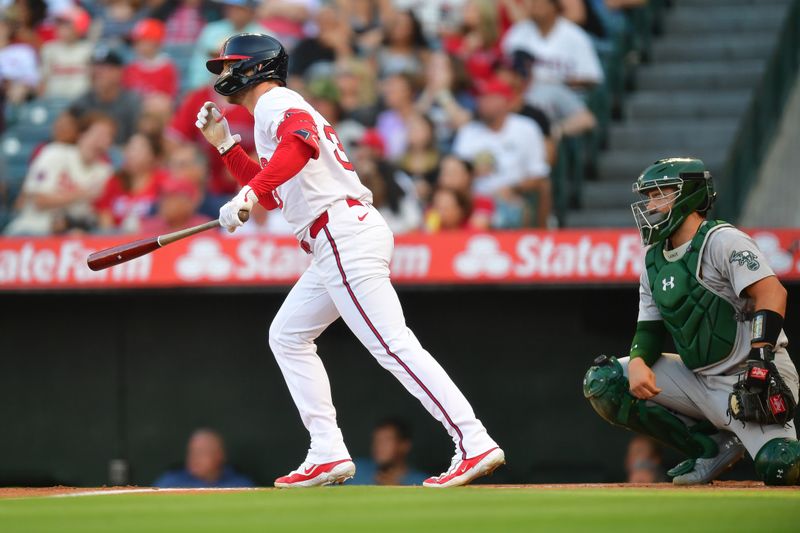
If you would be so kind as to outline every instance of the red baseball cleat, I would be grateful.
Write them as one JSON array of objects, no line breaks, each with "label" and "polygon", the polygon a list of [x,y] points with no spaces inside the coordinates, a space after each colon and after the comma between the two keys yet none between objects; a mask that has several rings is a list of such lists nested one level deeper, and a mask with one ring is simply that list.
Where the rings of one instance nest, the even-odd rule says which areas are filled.
[{"label": "red baseball cleat", "polygon": [[355,465],[350,458],[318,465],[305,462],[296,470],[285,476],[280,477],[275,480],[274,486],[280,488],[301,488],[321,486],[333,484],[340,484],[354,476],[355,472]]},{"label": "red baseball cleat", "polygon": [[427,478],[423,483],[424,487],[441,488],[466,485],[473,480],[480,477],[491,474],[494,470],[505,463],[505,456],[503,450],[498,447],[495,447],[477,456],[461,460],[458,454],[453,458],[450,468],[444,473],[436,477]]}]

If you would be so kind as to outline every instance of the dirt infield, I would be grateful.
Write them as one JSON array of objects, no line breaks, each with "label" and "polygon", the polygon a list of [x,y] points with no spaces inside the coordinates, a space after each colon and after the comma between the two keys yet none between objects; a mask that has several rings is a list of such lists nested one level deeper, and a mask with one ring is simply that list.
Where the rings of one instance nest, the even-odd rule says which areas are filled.
[{"label": "dirt infield", "polygon": [[[77,487],[56,486],[39,488],[14,487],[0,488],[0,499],[67,496],[84,496],[106,494],[151,494],[155,493],[184,494],[212,493],[278,490],[273,488],[209,489],[160,489],[149,487],[127,486],[103,487]],[[602,488],[625,489],[693,490],[800,490],[800,487],[766,487],[762,482],[748,481],[717,481],[707,485],[684,487],[678,487],[668,483],[646,484],[613,483],[603,484],[547,484],[474,485],[466,489],[484,489],[488,488],[503,489],[533,489],[554,490],[597,489]]]}]

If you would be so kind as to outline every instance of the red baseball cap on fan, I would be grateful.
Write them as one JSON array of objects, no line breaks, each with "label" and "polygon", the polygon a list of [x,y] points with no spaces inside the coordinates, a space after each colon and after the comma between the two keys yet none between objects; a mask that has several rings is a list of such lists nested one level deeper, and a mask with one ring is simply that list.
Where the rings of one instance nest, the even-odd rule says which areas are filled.
[{"label": "red baseball cap on fan", "polygon": [[476,80],[475,85],[478,96],[493,95],[498,95],[510,99],[515,96],[515,92],[512,86],[503,80],[497,77],[493,77],[485,80]]},{"label": "red baseball cap on fan", "polygon": [[171,178],[162,184],[161,189],[161,196],[174,195],[178,195],[186,197],[192,200],[197,200],[200,194],[198,186],[194,183],[186,179]]},{"label": "red baseball cap on fan", "polygon": [[91,18],[87,11],[77,6],[72,6],[63,10],[56,14],[55,19],[57,22],[61,21],[66,22],[71,24],[77,34],[82,37],[85,36],[89,29],[91,22]]},{"label": "red baseball cap on fan", "polygon": [[378,130],[374,128],[371,128],[366,130],[357,143],[358,145],[370,147],[377,152],[380,157],[384,157],[386,148],[385,143]]},{"label": "red baseball cap on fan", "polygon": [[156,19],[143,19],[136,24],[133,29],[130,36],[134,41],[147,40],[154,41],[158,43],[162,42],[165,36],[165,25],[160,21]]}]

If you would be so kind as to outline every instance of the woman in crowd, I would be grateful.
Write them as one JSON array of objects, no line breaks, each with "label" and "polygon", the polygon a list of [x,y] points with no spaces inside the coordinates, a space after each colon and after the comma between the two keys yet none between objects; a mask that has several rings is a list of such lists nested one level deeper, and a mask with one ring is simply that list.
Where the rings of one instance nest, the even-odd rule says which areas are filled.
[{"label": "woman in crowd", "polygon": [[125,146],[122,166],[107,183],[104,192],[97,202],[100,226],[104,231],[116,231],[129,233],[139,231],[141,220],[152,213],[158,200],[162,185],[168,177],[167,173],[159,166],[162,148],[159,140],[137,133],[132,136]]}]

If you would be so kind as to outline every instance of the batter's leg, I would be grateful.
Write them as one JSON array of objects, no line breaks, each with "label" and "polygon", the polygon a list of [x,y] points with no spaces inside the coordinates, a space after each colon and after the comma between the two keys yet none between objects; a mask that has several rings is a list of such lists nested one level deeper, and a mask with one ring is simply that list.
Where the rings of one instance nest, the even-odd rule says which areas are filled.
[{"label": "batter's leg", "polygon": [[350,457],[337,424],[336,413],[332,400],[329,379],[317,351],[315,340],[339,315],[318,271],[317,263],[313,262],[291,290],[272,322],[269,331],[269,343],[303,422],[311,437],[311,443],[306,462],[321,464]]},{"label": "batter's leg", "polygon": [[378,220],[379,214],[371,209],[368,215],[375,218],[373,225],[357,234],[345,227],[341,232],[326,226],[315,242],[315,258],[319,261],[330,294],[339,312],[349,327],[380,364],[394,375],[449,432],[462,459],[475,457],[497,446],[475,415],[470,404],[442,367],[422,346],[406,324],[401,305],[389,278],[389,262],[393,249],[392,235],[386,226]]}]

